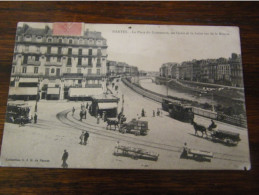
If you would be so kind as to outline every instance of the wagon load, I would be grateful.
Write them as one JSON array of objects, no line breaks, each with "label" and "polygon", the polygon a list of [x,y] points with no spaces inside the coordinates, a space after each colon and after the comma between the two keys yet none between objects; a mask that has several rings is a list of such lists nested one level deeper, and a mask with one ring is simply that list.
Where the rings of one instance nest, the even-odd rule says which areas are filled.
[{"label": "wagon load", "polygon": [[198,161],[207,161],[211,162],[211,160],[213,157],[213,153],[208,151],[200,150],[192,148],[184,147],[182,152],[180,158],[188,159],[192,159]]},{"label": "wagon load", "polygon": [[212,131],[211,136],[213,141],[221,141],[227,144],[237,145],[240,140],[241,140],[240,138],[240,134],[238,133],[222,130],[214,130],[216,131]]},{"label": "wagon load", "polygon": [[145,150],[146,149],[132,147],[130,146],[126,146],[120,145],[118,144],[115,148],[114,155],[117,156],[121,156],[130,157],[136,160],[139,159],[143,159],[157,161],[159,156],[159,154],[154,152]]},{"label": "wagon load", "polygon": [[129,133],[133,134],[137,136],[139,135],[143,135],[143,136],[148,134],[149,129],[148,128],[148,121],[144,121],[133,119],[129,122],[121,125],[119,132],[120,131],[122,133]]}]

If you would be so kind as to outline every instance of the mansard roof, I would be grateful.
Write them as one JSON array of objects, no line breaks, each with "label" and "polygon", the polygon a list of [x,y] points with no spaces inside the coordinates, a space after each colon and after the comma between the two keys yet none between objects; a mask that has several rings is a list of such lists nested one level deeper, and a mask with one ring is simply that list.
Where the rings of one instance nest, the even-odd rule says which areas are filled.
[{"label": "mansard roof", "polygon": [[[46,24],[45,28],[35,28],[31,27],[27,24],[25,24],[21,27],[18,27],[17,30],[17,35],[23,35],[21,34],[28,35],[32,35],[41,36],[52,35],[52,29],[48,26]],[[102,37],[101,32],[91,31],[90,31],[87,29],[82,37],[90,39],[99,39],[106,40],[106,39]],[[67,36],[65,37],[69,37],[71,36]]]},{"label": "mansard roof", "polygon": [[46,30],[47,29],[33,28],[29,27],[24,34],[27,35],[33,35],[40,36],[49,35],[51,34],[50,30],[51,31],[50,29]]}]

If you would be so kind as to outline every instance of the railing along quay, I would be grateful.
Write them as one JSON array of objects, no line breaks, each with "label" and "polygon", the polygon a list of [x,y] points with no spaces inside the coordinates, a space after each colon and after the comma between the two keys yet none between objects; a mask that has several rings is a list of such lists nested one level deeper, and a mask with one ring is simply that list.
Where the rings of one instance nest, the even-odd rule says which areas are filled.
[{"label": "railing along quay", "polygon": [[[122,79],[122,81],[126,86],[130,88],[137,93],[145,97],[157,102],[162,103],[162,100],[165,98],[169,99],[168,98],[167,96],[161,94],[145,89],[142,87],[130,82],[128,79]],[[217,120],[222,122],[247,128],[247,120],[243,118],[239,117],[231,116],[226,115],[222,113],[217,113]],[[182,102],[192,104],[194,101],[183,99],[179,98],[171,97],[172,99],[179,100]],[[207,116],[202,115],[198,114],[201,116],[208,118]]]}]

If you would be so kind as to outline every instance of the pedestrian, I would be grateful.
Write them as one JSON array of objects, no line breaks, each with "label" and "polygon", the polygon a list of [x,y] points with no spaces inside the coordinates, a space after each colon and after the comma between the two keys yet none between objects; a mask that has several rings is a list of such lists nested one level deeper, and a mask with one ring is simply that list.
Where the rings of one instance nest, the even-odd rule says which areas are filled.
[{"label": "pedestrian", "polygon": [[62,167],[64,168],[68,168],[68,164],[66,162],[68,158],[69,155],[67,151],[65,149],[64,152],[62,156],[62,162],[63,160]]},{"label": "pedestrian", "polygon": [[188,149],[187,144],[185,141],[182,153],[180,157],[181,158],[187,158],[188,156]]},{"label": "pedestrian", "polygon": [[153,110],[153,117],[155,117],[156,113],[155,115],[155,110]]},{"label": "pedestrian", "polygon": [[97,119],[97,124],[101,123],[100,122],[100,114],[98,114]]},{"label": "pedestrian", "polygon": [[83,114],[82,111],[82,109],[79,114],[80,116],[80,121],[82,121]]},{"label": "pedestrian", "polygon": [[35,112],[34,118],[34,122],[36,125],[37,121],[37,114]]},{"label": "pedestrian", "polygon": [[160,114],[160,112],[158,108],[157,110],[157,116],[161,115]]},{"label": "pedestrian", "polygon": [[72,116],[74,116],[75,108],[73,106],[72,111]]},{"label": "pedestrian", "polygon": [[89,133],[86,131],[84,135],[84,145],[88,144],[87,143],[88,137],[89,139]]},{"label": "pedestrian", "polygon": [[87,101],[86,108],[87,110],[89,106],[88,102]]},{"label": "pedestrian", "polygon": [[79,138],[80,138],[80,144],[83,144],[84,136],[85,132],[83,130],[82,133]]},{"label": "pedestrian", "polygon": [[143,107],[142,109],[141,116],[144,117],[145,117],[145,112]]}]

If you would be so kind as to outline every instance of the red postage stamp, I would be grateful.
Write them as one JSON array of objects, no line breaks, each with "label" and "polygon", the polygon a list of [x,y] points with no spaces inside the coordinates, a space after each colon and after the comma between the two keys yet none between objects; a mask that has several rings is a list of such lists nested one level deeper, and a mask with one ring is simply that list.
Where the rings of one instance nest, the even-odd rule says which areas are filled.
[{"label": "red postage stamp", "polygon": [[58,22],[53,24],[53,35],[65,35],[78,36],[82,36],[83,28],[83,24],[85,23],[76,23],[70,22],[72,23],[62,22]]}]

